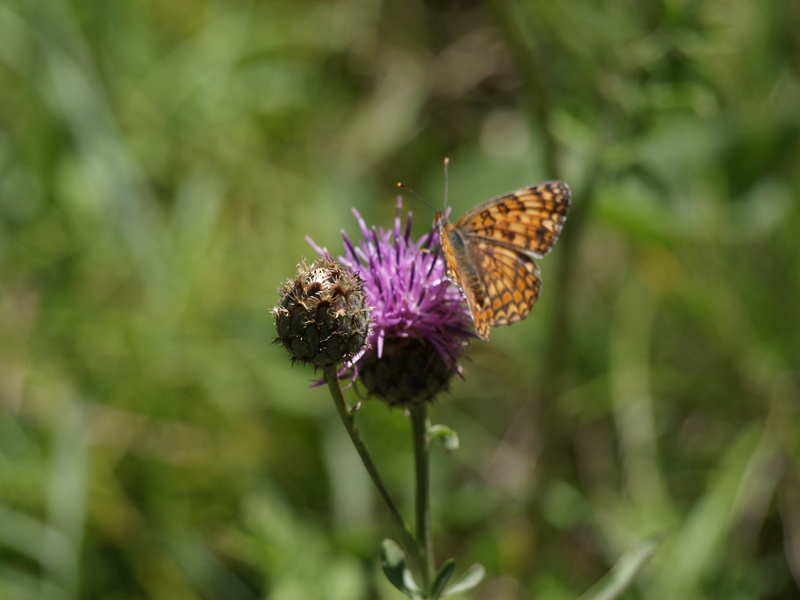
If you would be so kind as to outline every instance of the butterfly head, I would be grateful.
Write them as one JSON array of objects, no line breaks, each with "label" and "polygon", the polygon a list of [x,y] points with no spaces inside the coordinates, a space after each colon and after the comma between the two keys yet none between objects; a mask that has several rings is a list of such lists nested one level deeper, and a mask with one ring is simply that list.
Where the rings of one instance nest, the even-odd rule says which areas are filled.
[{"label": "butterfly head", "polygon": [[445,213],[439,210],[435,211],[435,215],[433,223],[433,228],[440,230],[449,222]]}]

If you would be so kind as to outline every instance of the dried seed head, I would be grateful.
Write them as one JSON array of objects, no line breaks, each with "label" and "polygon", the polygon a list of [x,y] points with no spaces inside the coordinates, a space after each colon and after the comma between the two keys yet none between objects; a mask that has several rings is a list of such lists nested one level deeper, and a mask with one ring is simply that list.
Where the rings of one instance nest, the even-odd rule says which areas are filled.
[{"label": "dried seed head", "polygon": [[293,361],[320,367],[330,366],[352,358],[365,344],[369,329],[369,311],[360,276],[349,269],[344,269],[328,258],[321,258],[310,266],[303,262],[298,265],[296,277],[283,283],[279,289],[281,300],[272,312],[275,317],[278,336],[275,341],[280,342],[291,356]]}]

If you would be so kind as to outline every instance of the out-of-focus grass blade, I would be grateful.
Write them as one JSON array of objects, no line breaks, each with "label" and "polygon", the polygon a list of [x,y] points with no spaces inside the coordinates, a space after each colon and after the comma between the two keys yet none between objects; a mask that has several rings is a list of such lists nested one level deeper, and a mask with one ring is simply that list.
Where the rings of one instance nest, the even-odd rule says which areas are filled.
[{"label": "out-of-focus grass blade", "polygon": [[609,573],[589,590],[581,596],[579,600],[612,600],[618,597],[630,586],[636,576],[663,541],[665,534],[661,533],[642,542],[622,556]]},{"label": "out-of-focus grass blade", "polygon": [[86,498],[87,489],[88,431],[89,422],[83,406],[76,398],[54,429],[54,441],[49,479],[48,502],[48,519],[39,559],[45,572],[54,588],[62,589],[66,598],[78,598],[82,556],[81,549],[83,543],[87,507]]}]

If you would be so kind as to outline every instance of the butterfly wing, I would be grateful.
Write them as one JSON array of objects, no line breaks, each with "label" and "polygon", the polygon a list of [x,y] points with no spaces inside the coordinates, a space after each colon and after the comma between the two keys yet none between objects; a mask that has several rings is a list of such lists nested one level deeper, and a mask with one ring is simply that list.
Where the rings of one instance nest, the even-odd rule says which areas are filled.
[{"label": "butterfly wing", "polygon": [[538,297],[541,285],[539,270],[533,259],[545,256],[558,238],[565,220],[571,197],[569,188],[565,183],[554,181],[534,185],[491,200],[470,210],[455,224],[449,224],[441,213],[437,213],[436,224],[439,230],[442,250],[446,260],[448,276],[455,281],[463,292],[474,320],[477,334],[484,341],[489,340],[489,326],[507,325],[524,319],[530,312]]},{"label": "butterfly wing", "polygon": [[454,226],[468,239],[487,240],[508,248],[513,248],[537,258],[545,256],[556,242],[563,226],[570,203],[571,193],[567,184],[557,181],[551,181],[524,188],[489,201],[474,208],[465,214]]},{"label": "butterfly wing", "polygon": [[489,340],[489,321],[483,317],[488,303],[488,298],[485,285],[476,268],[481,263],[474,263],[473,253],[469,252],[460,233],[455,230],[455,226],[446,222],[440,213],[437,213],[437,225],[439,230],[441,247],[446,262],[447,276],[457,284],[466,300],[475,324],[477,335],[484,341]]},{"label": "butterfly wing", "polygon": [[539,296],[541,281],[538,266],[530,256],[505,246],[483,241],[471,246],[469,250],[474,256],[475,262],[480,265],[478,272],[485,290],[486,298],[475,321],[485,321],[492,326],[509,325],[527,317]]}]

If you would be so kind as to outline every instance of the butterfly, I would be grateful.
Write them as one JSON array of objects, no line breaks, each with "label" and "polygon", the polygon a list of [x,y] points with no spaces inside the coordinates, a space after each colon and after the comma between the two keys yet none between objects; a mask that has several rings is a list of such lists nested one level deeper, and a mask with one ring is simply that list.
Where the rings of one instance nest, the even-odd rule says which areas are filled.
[{"label": "butterfly", "polygon": [[556,242],[562,229],[570,203],[571,195],[568,184],[558,181],[549,181],[521,189],[488,201],[470,210],[454,224],[450,223],[441,211],[437,211],[434,226],[438,229],[441,247],[446,263],[448,277],[456,283],[464,295],[473,318],[477,334],[483,341],[488,341],[490,326],[508,325],[526,318],[538,298],[541,285],[539,269],[533,258],[543,258]]}]

